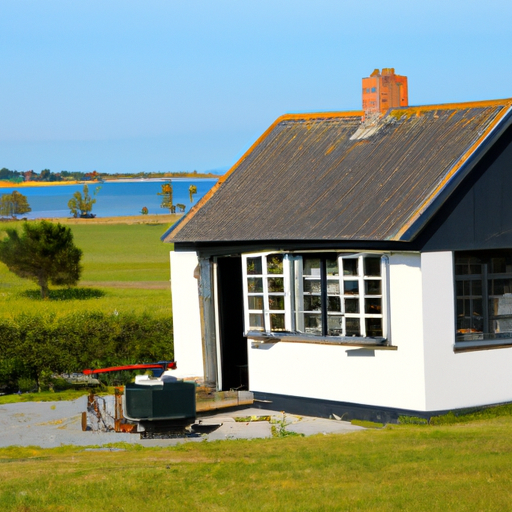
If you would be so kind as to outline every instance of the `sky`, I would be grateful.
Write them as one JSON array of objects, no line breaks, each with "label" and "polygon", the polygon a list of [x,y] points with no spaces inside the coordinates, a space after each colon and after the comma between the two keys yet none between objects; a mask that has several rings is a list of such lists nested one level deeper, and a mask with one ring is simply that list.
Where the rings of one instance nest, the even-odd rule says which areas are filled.
[{"label": "sky", "polygon": [[232,166],[277,117],[285,113],[357,110],[361,109],[361,80],[377,68],[391,67],[408,78],[410,105],[472,101],[512,97],[512,2],[508,0],[390,0],[386,1],[306,0],[0,0],[0,166],[15,170],[92,171],[111,173],[164,172],[225,170]]}]

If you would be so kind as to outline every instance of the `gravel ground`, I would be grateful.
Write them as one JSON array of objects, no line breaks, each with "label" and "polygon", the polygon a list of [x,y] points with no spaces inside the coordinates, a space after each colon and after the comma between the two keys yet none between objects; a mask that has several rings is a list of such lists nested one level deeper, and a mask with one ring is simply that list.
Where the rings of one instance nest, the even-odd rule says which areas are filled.
[{"label": "gravel ground", "polygon": [[[187,437],[176,439],[141,439],[138,434],[90,431],[82,431],[81,420],[82,412],[86,411],[88,397],[84,396],[74,401],[60,402],[31,402],[0,405],[0,447],[15,446],[38,446],[42,448],[51,448],[64,445],[87,446],[103,446],[107,444],[120,442],[150,446],[170,446],[185,442],[209,440],[268,438],[272,437],[272,424],[268,421],[254,421],[258,416],[270,416],[277,427],[282,428],[305,435],[347,433],[362,429],[347,422],[317,418],[296,416],[273,411],[250,408],[232,413],[224,411],[220,413],[198,419],[208,431],[208,425],[220,425],[208,433],[197,437]],[[239,417],[249,418],[253,421],[234,421]]]}]

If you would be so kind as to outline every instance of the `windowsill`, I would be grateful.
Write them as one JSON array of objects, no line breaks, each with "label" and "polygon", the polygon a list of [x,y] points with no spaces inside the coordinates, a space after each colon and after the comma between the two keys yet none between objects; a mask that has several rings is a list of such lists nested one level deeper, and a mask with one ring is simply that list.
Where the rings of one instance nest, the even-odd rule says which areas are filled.
[{"label": "windowsill", "polygon": [[317,336],[311,336],[301,333],[267,333],[256,331],[251,331],[245,334],[247,338],[253,341],[253,347],[262,344],[272,344],[282,342],[288,342],[345,346],[354,347],[372,350],[397,350],[397,347],[388,344],[386,338],[342,337],[337,337],[331,336],[327,337]]},{"label": "windowsill", "polygon": [[487,340],[482,339],[467,341],[457,341],[454,345],[454,352],[463,352],[494,349],[504,348],[508,348],[512,347],[512,337],[508,337],[506,338],[499,338]]}]

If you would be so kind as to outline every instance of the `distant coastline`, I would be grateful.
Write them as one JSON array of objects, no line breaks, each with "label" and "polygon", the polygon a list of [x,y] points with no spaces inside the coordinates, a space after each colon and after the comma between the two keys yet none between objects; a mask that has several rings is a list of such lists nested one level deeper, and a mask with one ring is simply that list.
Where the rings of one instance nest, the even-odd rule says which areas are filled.
[{"label": "distant coastline", "polygon": [[55,181],[51,182],[45,181],[27,181],[16,183],[6,180],[0,180],[0,188],[16,188],[56,186],[67,185],[100,185],[103,183],[123,183],[146,182],[166,182],[174,180],[184,180],[219,179],[221,175],[187,175],[185,176],[159,177],[157,178],[117,178],[89,181],[74,180],[64,181]]},{"label": "distant coastline", "polygon": [[[76,192],[81,192],[85,184],[89,187],[89,191],[94,197],[93,213],[99,217],[143,216],[142,211],[148,211],[144,215],[161,215],[170,209],[162,206],[161,185],[172,180],[173,196],[173,203],[176,207],[178,213],[186,213],[214,186],[219,177],[212,178],[198,177],[179,177],[173,178],[161,177],[142,178],[132,177],[90,181],[74,180],[67,180],[58,182],[44,181],[31,181],[15,184],[10,181],[0,182],[0,195],[8,194],[16,190],[27,198],[31,211],[24,215],[27,219],[50,218],[64,218],[70,216],[69,200]],[[195,193],[190,192],[193,184]]]}]

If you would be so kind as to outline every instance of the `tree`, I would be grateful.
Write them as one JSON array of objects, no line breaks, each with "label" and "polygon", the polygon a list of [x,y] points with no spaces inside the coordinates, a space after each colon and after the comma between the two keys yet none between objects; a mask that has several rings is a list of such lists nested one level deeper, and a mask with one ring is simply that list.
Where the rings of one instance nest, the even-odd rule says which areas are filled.
[{"label": "tree", "polygon": [[48,284],[73,286],[79,282],[82,269],[80,263],[82,251],[74,245],[72,232],[70,228],[64,226],[59,223],[55,224],[47,221],[43,221],[35,223],[24,222],[21,236],[16,229],[6,229],[7,237],[0,242],[0,260],[14,273],[20,277],[32,280],[38,284],[41,290],[41,297],[46,298],[49,294]]},{"label": "tree", "polygon": [[6,180],[14,177],[18,175],[19,174],[17,171],[13,171],[8,169],[4,167],[5,168],[0,169],[0,180]]},{"label": "tree", "polygon": [[197,193],[197,187],[194,185],[190,185],[189,190],[190,201],[192,204],[193,200],[193,196]]},{"label": "tree", "polygon": [[[92,197],[89,193],[88,185],[85,184],[83,187],[83,196],[80,191],[76,191],[73,196],[68,202],[68,208],[70,208],[70,212],[75,218],[79,216],[82,217],[90,217],[93,215],[91,213],[93,205],[96,203],[96,199]],[[96,195],[101,187],[96,187],[93,194]]]},{"label": "tree", "polygon": [[47,169],[43,169],[40,174],[40,180],[43,181],[50,181],[51,179],[51,170]]},{"label": "tree", "polygon": [[156,194],[162,196],[161,207],[169,209],[170,212],[173,213],[175,212],[175,208],[173,204],[173,190],[172,185],[170,181],[161,186],[162,192]]},{"label": "tree", "polygon": [[17,215],[27,213],[31,211],[31,209],[28,203],[26,196],[14,190],[11,194],[3,194],[0,199],[0,215],[9,216],[15,217]]}]

